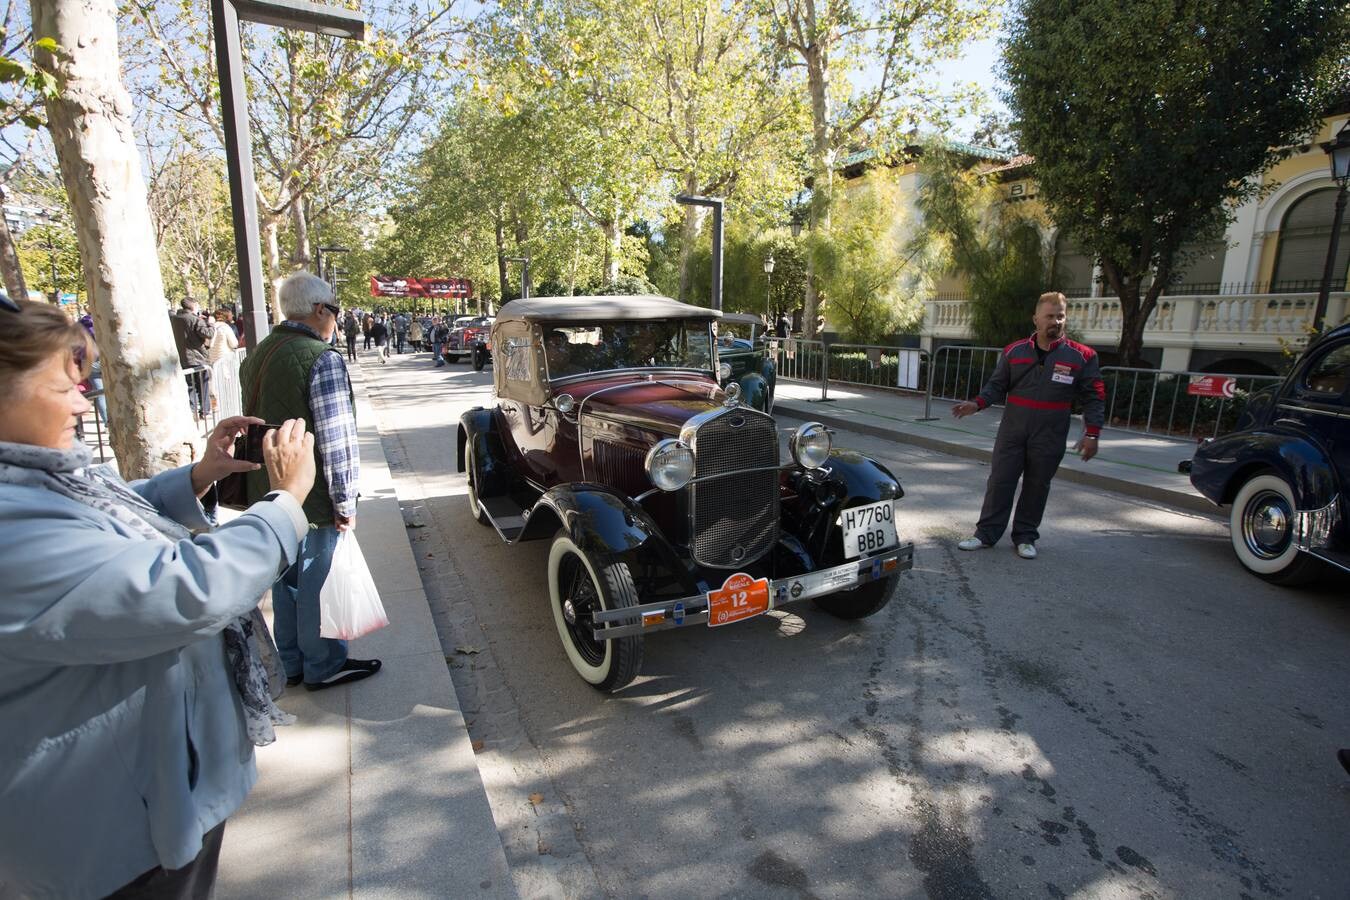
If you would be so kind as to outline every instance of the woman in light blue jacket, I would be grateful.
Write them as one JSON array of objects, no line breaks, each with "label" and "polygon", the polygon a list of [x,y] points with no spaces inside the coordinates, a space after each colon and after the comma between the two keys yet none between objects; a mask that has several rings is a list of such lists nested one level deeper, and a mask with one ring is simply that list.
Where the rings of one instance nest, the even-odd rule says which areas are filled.
[{"label": "woman in light blue jacket", "polygon": [[48,304],[12,301],[0,294],[0,652],[0,897],[209,896],[225,820],[238,808],[256,778],[252,746],[271,741],[271,725],[285,718],[271,703],[247,618],[264,592],[293,561],[306,527],[300,507],[314,480],[313,438],[297,420],[268,433],[264,457],[275,492],[233,521],[211,533],[198,498],[227,473],[257,467],[232,458],[228,448],[252,419],[228,418],[213,431],[201,461],[129,486],[110,471],[91,467],[88,450],[74,442],[76,418],[90,408],[77,387],[94,350],[85,331]]}]

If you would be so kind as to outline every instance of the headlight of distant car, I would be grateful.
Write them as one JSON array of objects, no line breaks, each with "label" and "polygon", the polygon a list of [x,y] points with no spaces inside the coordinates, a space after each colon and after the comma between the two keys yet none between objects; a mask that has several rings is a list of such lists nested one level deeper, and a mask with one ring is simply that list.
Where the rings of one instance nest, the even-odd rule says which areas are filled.
[{"label": "headlight of distant car", "polygon": [[730,363],[726,362],[721,362],[719,365],[719,379],[724,381],[730,378],[732,374],[732,368]]},{"label": "headlight of distant car", "polygon": [[832,444],[830,434],[823,424],[813,422],[804,424],[798,428],[789,440],[789,448],[792,456],[797,464],[809,469],[820,468],[828,459]]},{"label": "headlight of distant car", "polygon": [[678,440],[668,438],[659,442],[648,452],[645,462],[645,469],[653,485],[664,491],[678,490],[686,485],[694,476],[695,463],[693,451],[689,446]]}]

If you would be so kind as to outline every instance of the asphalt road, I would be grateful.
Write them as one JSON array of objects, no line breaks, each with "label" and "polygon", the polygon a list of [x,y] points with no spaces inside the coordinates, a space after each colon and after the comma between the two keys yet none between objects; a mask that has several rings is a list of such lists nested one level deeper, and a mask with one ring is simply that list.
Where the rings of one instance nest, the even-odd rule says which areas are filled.
[{"label": "asphalt road", "polygon": [[899,529],[916,543],[915,566],[883,613],[858,623],[841,622],[807,605],[715,631],[693,628],[649,637],[642,677],[616,698],[600,695],[575,676],[562,652],[546,603],[546,541],[509,548],[469,516],[454,458],[454,426],[463,408],[490,402],[490,373],[433,368],[425,354],[365,366],[415,552],[470,729],[517,886],[525,897],[1350,897],[1350,778],[1335,761],[1335,750],[1350,743],[1350,581],[1339,577],[1313,590],[1277,589],[1244,573],[1232,557],[1223,522],[1061,482],[1053,489],[1037,561],[1020,561],[1009,545],[970,554],[955,549],[978,513],[986,468],[970,461],[843,432],[836,441],[881,458],[903,481]]}]

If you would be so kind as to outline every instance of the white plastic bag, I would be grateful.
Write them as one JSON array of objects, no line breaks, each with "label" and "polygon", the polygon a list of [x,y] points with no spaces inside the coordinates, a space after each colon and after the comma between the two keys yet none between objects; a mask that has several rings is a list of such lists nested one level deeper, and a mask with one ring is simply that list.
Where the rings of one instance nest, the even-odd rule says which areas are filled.
[{"label": "white plastic bag", "polygon": [[320,593],[320,636],[324,638],[350,640],[363,636],[388,625],[388,619],[376,588],[354,533],[349,531],[339,534],[334,551],[331,567]]}]

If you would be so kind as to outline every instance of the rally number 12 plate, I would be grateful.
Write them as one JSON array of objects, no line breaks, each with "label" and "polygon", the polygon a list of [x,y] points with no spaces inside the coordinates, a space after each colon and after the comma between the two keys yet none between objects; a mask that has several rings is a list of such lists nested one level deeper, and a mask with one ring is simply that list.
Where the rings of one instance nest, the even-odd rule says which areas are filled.
[{"label": "rally number 12 plate", "polygon": [[769,607],[769,583],[767,578],[753,579],[748,574],[736,573],[727,578],[722,587],[708,593],[709,612],[708,625],[714,627],[726,625],[759,615],[767,611]]},{"label": "rally number 12 plate", "polygon": [[845,558],[850,559],[866,554],[880,551],[896,545],[898,541],[894,518],[894,505],[892,500],[886,500],[841,511],[841,520]]}]

